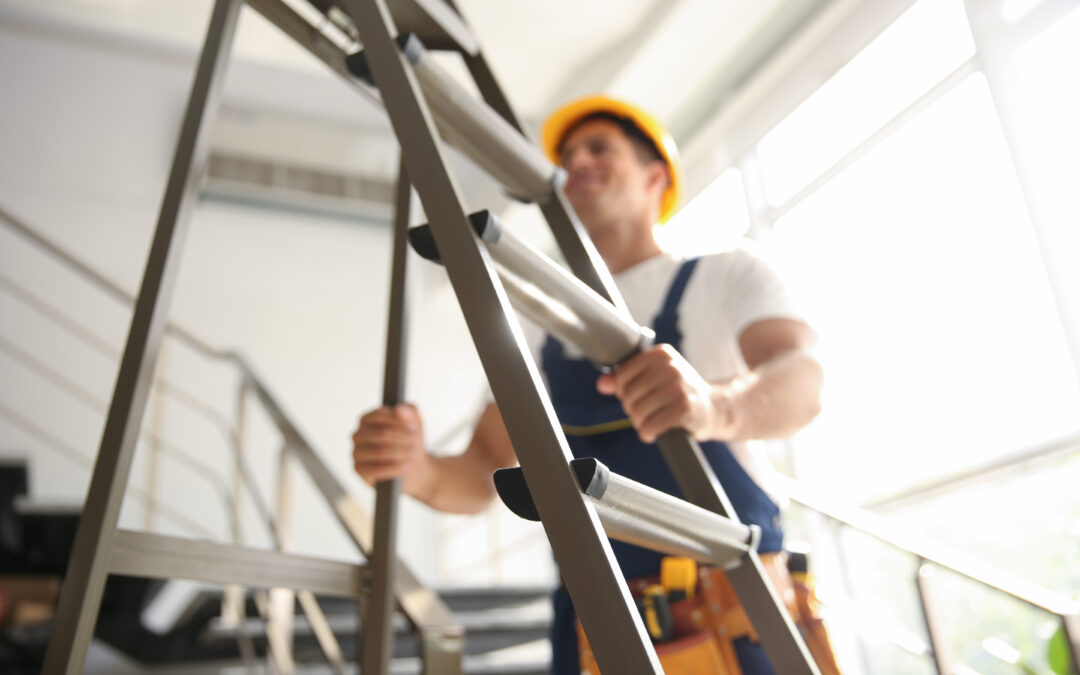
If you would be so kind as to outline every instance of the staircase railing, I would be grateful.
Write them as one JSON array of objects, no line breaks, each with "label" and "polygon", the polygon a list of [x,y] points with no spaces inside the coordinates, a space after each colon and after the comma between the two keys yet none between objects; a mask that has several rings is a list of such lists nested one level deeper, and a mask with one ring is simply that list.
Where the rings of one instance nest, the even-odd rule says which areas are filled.
[{"label": "staircase railing", "polygon": [[[133,575],[201,580],[226,585],[226,619],[236,626],[242,619],[243,603],[235,600],[241,579],[254,586],[274,587],[268,602],[269,610],[267,636],[272,656],[283,671],[293,670],[289,638],[293,599],[284,588],[300,589],[295,597],[310,623],[325,657],[337,673],[345,670],[341,648],[315,598],[313,592],[364,597],[368,580],[366,567],[284,553],[290,534],[288,526],[290,466],[299,463],[365,560],[373,553],[371,517],[317,454],[254,368],[239,353],[215,349],[181,326],[169,322],[165,333],[204,358],[231,366],[239,375],[236,422],[232,422],[180,385],[159,374],[155,379],[155,395],[168,397],[203,417],[222,433],[234,461],[234,479],[231,488],[214,468],[151,429],[143,429],[140,436],[209,484],[219,496],[232,525],[233,544],[199,543],[140,532],[118,531],[117,565]],[[398,559],[396,595],[403,611],[418,631],[424,644],[438,642],[443,651],[461,648],[462,631],[438,595],[421,585],[413,573]],[[243,453],[244,407],[250,397],[262,407],[282,438],[276,513],[266,502]],[[130,308],[135,301],[131,294],[0,206],[0,223],[55,259],[91,285]],[[107,357],[115,358],[120,354],[106,340],[6,274],[0,273],[0,289],[85,345]],[[107,403],[78,383],[1,335],[0,348],[29,370],[98,413],[107,411]],[[93,467],[93,458],[0,401],[0,415],[66,459],[88,469]],[[239,516],[241,489],[247,493],[278,552],[257,551],[240,545]],[[127,493],[189,534],[211,540],[216,533],[155,497],[152,485],[146,488],[130,487]]]},{"label": "staircase railing", "polygon": [[[938,673],[944,675],[954,672],[954,663],[935,603],[931,587],[931,579],[936,569],[946,570],[996,593],[1008,596],[1029,607],[1051,615],[1059,621],[1070,656],[1073,672],[1080,672],[1080,603],[1065,595],[1046,588],[982,561],[963,554],[892,524],[885,519],[861,508],[835,503],[795,480],[781,477],[778,483],[791,501],[842,526],[869,536],[915,559],[917,563],[913,582],[929,640],[929,651]],[[1080,436],[1072,440],[1080,446]]]}]

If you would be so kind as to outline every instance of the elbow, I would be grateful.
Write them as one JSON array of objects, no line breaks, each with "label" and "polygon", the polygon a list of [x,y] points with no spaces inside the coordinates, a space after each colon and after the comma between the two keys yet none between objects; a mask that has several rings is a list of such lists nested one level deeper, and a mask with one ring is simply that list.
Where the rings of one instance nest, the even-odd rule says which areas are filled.
[{"label": "elbow", "polygon": [[484,485],[476,485],[463,494],[458,499],[446,501],[438,505],[432,505],[439,510],[460,515],[477,515],[487,510],[495,502],[497,494],[493,482],[489,481]]},{"label": "elbow", "polygon": [[481,494],[475,495],[475,499],[468,513],[470,515],[474,515],[479,514],[489,509],[497,500],[497,495],[493,483],[489,490]]},{"label": "elbow", "polygon": [[815,420],[822,411],[823,407],[824,372],[820,363],[811,357],[808,364],[808,380],[807,393],[805,403],[804,426]]}]

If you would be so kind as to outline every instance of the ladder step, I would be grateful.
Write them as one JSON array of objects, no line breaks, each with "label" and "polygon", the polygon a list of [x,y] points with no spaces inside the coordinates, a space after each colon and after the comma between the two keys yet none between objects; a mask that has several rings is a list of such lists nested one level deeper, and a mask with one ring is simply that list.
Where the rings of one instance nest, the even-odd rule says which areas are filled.
[{"label": "ladder step", "polygon": [[[570,465],[588,502],[592,504],[606,532],[611,538],[645,547],[670,555],[690,557],[701,563],[715,565],[726,569],[736,567],[748,559],[748,553],[756,548],[760,531],[757,527],[740,524],[655,489],[613,473],[602,463],[592,458],[571,460]],[[496,470],[494,478],[496,490],[506,506],[519,517],[536,521],[540,519],[521,468]]]},{"label": "ladder step", "polygon": [[[545,202],[563,180],[564,173],[508,122],[485,103],[477,99],[457,83],[431,56],[418,36],[414,34],[402,34],[397,39],[397,43],[410,63],[432,112],[443,140],[454,146],[506,187],[512,196],[525,201]],[[363,51],[347,56],[346,64],[352,74],[370,84],[376,84]]]},{"label": "ladder step", "polygon": [[461,17],[443,0],[388,0],[388,6],[400,33],[415,33],[427,44],[436,49],[457,49],[471,56],[479,54],[479,43]]},{"label": "ladder step", "polygon": [[[491,253],[506,291],[515,309],[556,337],[578,347],[587,358],[602,366],[613,366],[652,342],[652,330],[636,324],[628,314],[620,311],[560,265],[518,238],[491,212],[484,210],[469,215],[470,224]],[[439,262],[440,257],[429,225],[425,224],[409,229],[409,243],[417,253],[428,260]]]},{"label": "ladder step", "polygon": [[[479,43],[459,14],[444,0],[387,0],[387,5],[399,33],[415,33],[435,49],[456,50],[475,57],[479,52]],[[347,8],[347,3],[342,0],[307,0],[310,4],[348,35],[355,38],[357,34],[354,23]]]}]

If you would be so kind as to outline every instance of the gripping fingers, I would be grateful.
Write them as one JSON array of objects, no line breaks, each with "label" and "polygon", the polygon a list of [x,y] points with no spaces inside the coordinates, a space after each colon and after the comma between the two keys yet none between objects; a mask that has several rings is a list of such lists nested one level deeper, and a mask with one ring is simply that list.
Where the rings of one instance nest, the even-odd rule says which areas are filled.
[{"label": "gripping fingers", "polygon": [[401,477],[404,467],[401,463],[387,464],[380,463],[368,464],[362,464],[358,462],[354,467],[357,473],[368,482],[373,484],[379,481]]},{"label": "gripping fingers", "polygon": [[352,437],[354,470],[369,483],[401,476],[422,447],[423,443],[418,418],[413,407],[404,408],[383,407],[369,412],[361,417],[359,427]]},{"label": "gripping fingers", "polygon": [[355,462],[376,463],[404,463],[413,455],[414,445],[387,445],[362,442],[355,445],[353,455]]}]

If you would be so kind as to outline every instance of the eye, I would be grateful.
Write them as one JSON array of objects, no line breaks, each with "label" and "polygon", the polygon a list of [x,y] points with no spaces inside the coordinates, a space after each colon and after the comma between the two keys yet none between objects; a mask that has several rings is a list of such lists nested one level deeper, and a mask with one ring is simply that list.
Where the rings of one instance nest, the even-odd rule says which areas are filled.
[{"label": "eye", "polygon": [[590,141],[588,145],[589,152],[595,155],[601,155],[609,152],[611,148],[610,143],[608,143],[606,139],[599,138]]}]

